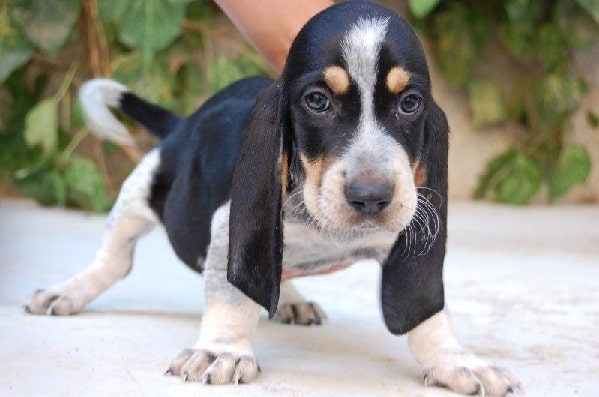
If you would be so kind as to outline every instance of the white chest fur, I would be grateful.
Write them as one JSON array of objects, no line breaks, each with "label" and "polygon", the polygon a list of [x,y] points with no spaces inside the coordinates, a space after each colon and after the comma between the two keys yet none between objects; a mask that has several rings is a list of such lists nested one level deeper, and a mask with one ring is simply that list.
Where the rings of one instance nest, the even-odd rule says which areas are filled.
[{"label": "white chest fur", "polygon": [[375,259],[381,262],[386,258],[396,239],[398,233],[386,232],[382,231],[351,239],[335,239],[304,223],[298,222],[284,222],[284,231],[283,272],[283,279],[287,279],[301,276],[328,273],[348,266],[361,259]]}]

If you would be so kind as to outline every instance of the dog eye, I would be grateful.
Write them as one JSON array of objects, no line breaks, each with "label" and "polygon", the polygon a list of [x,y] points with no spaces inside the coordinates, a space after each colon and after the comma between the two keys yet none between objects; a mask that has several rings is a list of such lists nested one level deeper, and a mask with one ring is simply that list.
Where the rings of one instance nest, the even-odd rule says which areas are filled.
[{"label": "dog eye", "polygon": [[411,116],[415,114],[419,111],[423,103],[423,99],[419,94],[407,92],[400,100],[399,109],[398,109],[400,113],[404,115]]},{"label": "dog eye", "polygon": [[305,104],[308,108],[310,110],[316,113],[320,113],[325,111],[330,108],[330,101],[328,97],[325,93],[318,91],[311,91],[304,96],[304,100]]}]

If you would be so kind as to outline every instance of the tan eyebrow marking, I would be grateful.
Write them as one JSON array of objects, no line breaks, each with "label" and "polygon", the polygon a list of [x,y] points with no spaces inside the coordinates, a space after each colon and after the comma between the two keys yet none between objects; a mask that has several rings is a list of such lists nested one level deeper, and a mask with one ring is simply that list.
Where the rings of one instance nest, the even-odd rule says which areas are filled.
[{"label": "tan eyebrow marking", "polygon": [[392,94],[397,94],[405,89],[408,84],[410,80],[410,74],[404,69],[399,66],[394,66],[389,72],[386,79],[386,83],[387,87]]},{"label": "tan eyebrow marking", "polygon": [[302,153],[300,153],[300,160],[306,172],[307,179],[311,183],[319,189],[324,171],[324,160],[321,156],[311,161]]},{"label": "tan eyebrow marking", "polygon": [[285,200],[287,195],[288,174],[289,170],[288,163],[288,155],[287,151],[283,151],[278,160],[281,173],[280,174],[281,187],[282,195],[282,199]]},{"label": "tan eyebrow marking", "polygon": [[423,187],[425,184],[427,180],[427,173],[426,169],[422,163],[418,160],[417,160],[413,168],[414,177],[415,185],[418,187]]},{"label": "tan eyebrow marking", "polygon": [[326,68],[324,72],[324,80],[327,85],[333,93],[338,95],[343,94],[347,92],[350,86],[350,79],[348,74],[346,70],[339,66],[331,66]]}]

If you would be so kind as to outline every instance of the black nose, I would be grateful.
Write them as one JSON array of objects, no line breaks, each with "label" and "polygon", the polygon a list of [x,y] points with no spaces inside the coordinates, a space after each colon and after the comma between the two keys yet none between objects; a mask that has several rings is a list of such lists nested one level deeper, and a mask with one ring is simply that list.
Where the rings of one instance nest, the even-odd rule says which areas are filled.
[{"label": "black nose", "polygon": [[345,196],[348,203],[357,211],[366,214],[375,214],[380,212],[390,204],[393,198],[394,190],[391,184],[383,182],[358,181],[356,182],[348,183],[345,188]]}]

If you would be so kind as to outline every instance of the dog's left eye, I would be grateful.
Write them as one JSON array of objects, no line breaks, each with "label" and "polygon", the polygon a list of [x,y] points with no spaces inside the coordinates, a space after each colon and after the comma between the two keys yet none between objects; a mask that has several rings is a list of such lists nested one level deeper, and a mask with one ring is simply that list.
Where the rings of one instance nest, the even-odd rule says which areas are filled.
[{"label": "dog's left eye", "polygon": [[415,115],[420,109],[423,103],[423,99],[420,95],[413,92],[408,92],[401,97],[398,110],[401,114],[409,116]]},{"label": "dog's left eye", "polygon": [[307,93],[304,97],[304,102],[308,109],[316,113],[321,113],[329,109],[331,104],[329,99],[327,95],[323,92],[319,91],[312,91]]}]

